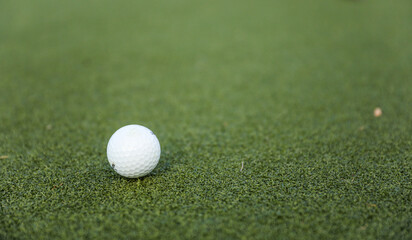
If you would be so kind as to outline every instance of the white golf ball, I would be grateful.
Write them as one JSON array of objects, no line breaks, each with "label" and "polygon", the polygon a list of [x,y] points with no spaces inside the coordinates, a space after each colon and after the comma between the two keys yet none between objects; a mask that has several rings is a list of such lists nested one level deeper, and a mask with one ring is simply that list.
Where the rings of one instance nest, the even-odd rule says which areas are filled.
[{"label": "white golf ball", "polygon": [[141,125],[127,125],[117,130],[111,137],[108,143],[107,150],[107,154],[108,160],[112,168],[119,174],[125,177],[132,178],[136,178],[144,176],[150,173],[156,166],[159,160],[161,151],[159,142],[157,138],[151,130]]}]

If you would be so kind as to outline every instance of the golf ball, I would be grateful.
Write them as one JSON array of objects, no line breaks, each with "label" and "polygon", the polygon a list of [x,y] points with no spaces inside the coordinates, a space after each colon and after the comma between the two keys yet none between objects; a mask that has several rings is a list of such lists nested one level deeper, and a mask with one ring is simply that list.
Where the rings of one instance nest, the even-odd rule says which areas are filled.
[{"label": "golf ball", "polygon": [[144,176],[150,173],[157,165],[160,157],[161,150],[159,141],[153,132],[149,129],[140,125],[127,125],[117,130],[111,137],[108,143],[107,150],[107,156],[111,167],[119,174],[125,177],[132,178],[136,178]]}]

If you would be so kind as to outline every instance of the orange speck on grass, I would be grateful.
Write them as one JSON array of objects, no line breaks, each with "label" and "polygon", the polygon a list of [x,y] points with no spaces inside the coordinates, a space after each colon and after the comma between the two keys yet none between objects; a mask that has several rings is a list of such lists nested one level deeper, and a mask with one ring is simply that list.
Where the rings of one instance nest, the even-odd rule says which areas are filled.
[{"label": "orange speck on grass", "polygon": [[381,108],[375,108],[374,111],[374,116],[376,117],[380,117],[382,115],[382,111]]}]

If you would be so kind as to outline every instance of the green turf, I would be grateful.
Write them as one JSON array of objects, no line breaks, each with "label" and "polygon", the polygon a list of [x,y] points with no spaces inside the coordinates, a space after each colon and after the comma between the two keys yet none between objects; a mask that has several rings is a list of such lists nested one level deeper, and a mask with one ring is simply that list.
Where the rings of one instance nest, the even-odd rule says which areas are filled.
[{"label": "green turf", "polygon": [[[0,1],[0,239],[135,239],[276,239],[412,239],[412,1],[406,0],[324,1],[320,0],[236,1],[217,0],[207,1]],[[106,143],[115,130],[130,123],[144,124],[155,132],[162,146],[161,160],[152,174],[144,178],[132,180],[120,177],[110,167],[106,158]],[[377,118],[372,115],[375,107],[382,107],[383,115]]]}]

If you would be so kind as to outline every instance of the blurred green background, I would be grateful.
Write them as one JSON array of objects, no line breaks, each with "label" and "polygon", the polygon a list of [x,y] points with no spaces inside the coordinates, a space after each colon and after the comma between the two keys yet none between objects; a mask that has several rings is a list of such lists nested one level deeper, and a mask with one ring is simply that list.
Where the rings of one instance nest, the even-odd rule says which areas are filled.
[{"label": "blurred green background", "polygon": [[[79,239],[83,238],[208,239],[411,239],[412,205],[412,139],[412,1],[356,0],[198,1],[45,1],[0,1],[0,239]],[[155,132],[162,146],[162,155],[158,166],[151,175],[141,179],[125,179],[112,172],[106,158],[106,144],[111,135],[120,127],[131,123],[142,124]],[[374,118],[373,111],[377,106],[383,110],[382,116]]]}]

